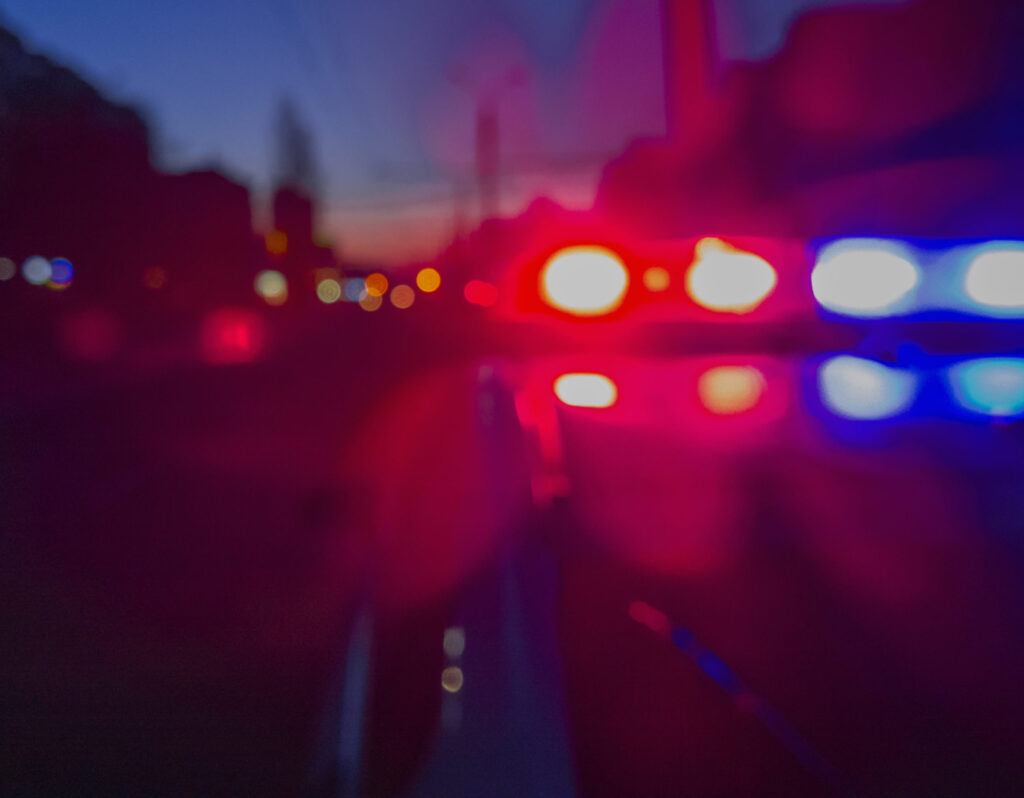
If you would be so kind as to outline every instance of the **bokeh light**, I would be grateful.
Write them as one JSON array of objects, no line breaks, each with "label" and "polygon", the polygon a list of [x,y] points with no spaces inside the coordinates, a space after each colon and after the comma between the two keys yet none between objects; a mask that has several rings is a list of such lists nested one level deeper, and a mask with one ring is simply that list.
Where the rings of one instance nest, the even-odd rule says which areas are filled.
[{"label": "bokeh light", "polygon": [[1011,309],[1024,308],[1024,249],[1017,248],[1013,249],[987,251],[977,256],[971,263],[965,275],[964,289],[968,296],[976,302],[996,308]]},{"label": "bokeh light", "polygon": [[262,270],[256,276],[254,282],[254,288],[256,292],[269,306],[280,306],[288,300],[288,285],[287,280],[281,272],[274,270]]},{"label": "bokeh light", "polygon": [[670,287],[671,281],[670,273],[665,268],[658,266],[654,266],[647,269],[643,272],[642,279],[645,288],[652,292],[662,292],[666,290]]},{"label": "bokeh light", "polygon": [[208,313],[203,319],[200,332],[200,346],[204,361],[213,364],[227,364],[251,362],[262,351],[264,344],[264,329],[261,317],[253,312],[240,309],[225,308]]},{"label": "bokeh light", "polygon": [[370,274],[365,280],[367,293],[371,296],[377,296],[382,297],[387,293],[389,282],[386,276],[378,272]]},{"label": "bokeh light", "polygon": [[464,677],[463,672],[460,667],[453,666],[445,668],[442,672],[441,681],[442,688],[449,693],[457,693],[462,687],[464,683]]},{"label": "bokeh light", "polygon": [[53,258],[50,263],[50,275],[47,281],[48,286],[55,289],[64,289],[71,285],[74,275],[74,269],[70,261],[65,258]]},{"label": "bokeh light", "polygon": [[1024,359],[1014,358],[981,358],[954,365],[948,372],[948,379],[954,396],[959,404],[966,409],[995,417],[1011,417],[1024,414]]},{"label": "bokeh light", "polygon": [[266,234],[265,239],[265,243],[267,252],[273,255],[282,255],[286,254],[288,246],[288,238],[285,232],[279,230],[275,230]]},{"label": "bokeh light", "polygon": [[415,292],[409,285],[400,284],[392,288],[390,295],[390,301],[396,308],[405,309],[411,307],[415,300]]},{"label": "bokeh light", "polygon": [[908,249],[897,242],[853,239],[834,242],[820,252],[811,275],[812,291],[819,304],[830,310],[849,315],[868,316],[881,316],[905,310],[912,297],[912,291],[919,282],[920,274]]},{"label": "bokeh light", "polygon": [[363,299],[368,296],[364,279],[359,277],[351,277],[346,280],[344,284],[344,300],[351,302],[359,302]]},{"label": "bokeh light", "polygon": [[695,250],[695,260],[686,275],[686,289],[691,298],[700,306],[719,312],[744,313],[751,311],[761,304],[775,289],[777,282],[777,272],[767,261],[753,254],[736,250],[717,239],[710,238],[699,241]]},{"label": "bokeh light", "polygon": [[464,296],[467,301],[472,304],[483,307],[492,307],[497,303],[499,296],[497,287],[493,284],[489,282],[474,279],[469,281],[464,287]]},{"label": "bokeh light", "polygon": [[818,371],[818,384],[822,401],[827,408],[837,415],[852,419],[867,420],[887,418],[902,413],[912,405],[917,395],[918,383],[917,375],[911,372],[890,367],[871,360],[845,355],[840,355],[832,358],[821,365]]},{"label": "bokeh light", "polygon": [[443,649],[446,655],[451,658],[458,658],[463,655],[465,648],[465,632],[463,627],[450,627],[445,630],[443,638]]},{"label": "bokeh light", "polygon": [[51,264],[47,259],[40,256],[33,256],[25,260],[22,266],[22,273],[25,280],[33,285],[44,285],[50,277],[51,273]]},{"label": "bokeh light", "polygon": [[598,316],[613,312],[621,305],[629,285],[629,274],[620,258],[610,250],[594,246],[578,246],[561,250],[549,259],[541,271],[539,285],[541,295],[545,302],[556,309],[578,316]]},{"label": "bokeh light", "polygon": [[630,603],[628,610],[631,618],[659,634],[667,636],[672,632],[671,622],[665,613],[640,600],[635,600]]},{"label": "bokeh light", "polygon": [[554,382],[553,388],[556,395],[564,404],[575,407],[596,408],[606,408],[614,405],[618,397],[617,387],[611,379],[604,375],[593,373],[570,373],[559,376]]},{"label": "bokeh light", "polygon": [[343,293],[340,283],[336,279],[330,278],[321,280],[317,285],[316,290],[318,299],[325,304],[333,304],[341,300]]},{"label": "bokeh light", "polygon": [[438,290],[441,284],[441,277],[438,271],[430,266],[419,270],[416,276],[416,285],[423,293],[432,293]]},{"label": "bokeh light", "polygon": [[[158,266],[150,266],[143,271],[142,278],[142,282],[145,287],[150,290],[160,290],[166,286],[168,279],[167,271],[163,268]],[[259,293],[258,287],[256,292]]]},{"label": "bokeh light", "polygon": [[13,278],[17,272],[17,268],[15,262],[9,258],[4,257],[0,259],[0,281],[7,281]]},{"label": "bokeh light", "polygon": [[366,294],[359,302],[360,307],[364,310],[372,312],[377,310],[383,305],[383,297]]},{"label": "bokeh light", "polygon": [[765,378],[758,369],[748,366],[718,366],[705,371],[698,379],[698,393],[701,403],[710,411],[717,414],[728,415],[740,413],[749,410],[757,405],[765,390]]}]

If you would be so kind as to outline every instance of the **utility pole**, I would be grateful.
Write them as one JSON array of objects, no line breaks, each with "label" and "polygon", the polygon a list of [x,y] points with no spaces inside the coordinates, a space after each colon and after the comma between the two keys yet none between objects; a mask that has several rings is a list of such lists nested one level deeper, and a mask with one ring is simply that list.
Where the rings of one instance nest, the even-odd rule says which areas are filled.
[{"label": "utility pole", "polygon": [[494,80],[481,85],[470,78],[464,67],[455,67],[449,76],[452,83],[468,91],[475,100],[474,164],[480,216],[481,221],[496,217],[500,212],[500,124],[499,105],[502,98],[507,92],[526,83],[526,71],[520,67],[511,68]]},{"label": "utility pole", "polygon": [[712,0],[662,0],[664,81],[667,130],[670,139],[685,150],[703,141],[713,127],[718,89],[719,73]]}]

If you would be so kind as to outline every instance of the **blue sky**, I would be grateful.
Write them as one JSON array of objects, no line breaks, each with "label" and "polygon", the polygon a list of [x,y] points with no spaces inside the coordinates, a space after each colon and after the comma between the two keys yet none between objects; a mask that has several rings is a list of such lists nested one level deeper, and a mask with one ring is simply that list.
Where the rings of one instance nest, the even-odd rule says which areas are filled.
[{"label": "blue sky", "polygon": [[[176,170],[214,163],[260,192],[269,185],[273,160],[273,117],[281,97],[291,95],[312,132],[325,187],[325,204],[342,226],[362,212],[363,224],[380,211],[379,201],[448,191],[452,181],[468,176],[472,149],[473,99],[446,77],[453,64],[469,64],[474,74],[498,73],[510,63],[527,63],[531,81],[503,100],[506,122],[504,153],[553,158],[617,152],[631,137],[661,132],[659,0],[201,0],[177,0],[172,3],[125,0],[0,0],[0,17],[34,49],[70,65],[114,98],[142,106],[155,129],[161,165]],[[801,8],[827,0],[715,0],[732,23],[721,44],[727,57],[763,57],[781,42],[787,21]],[[579,176],[561,175],[558,186],[522,186],[520,193],[576,191],[583,203],[593,179],[584,169]],[[607,71],[608,49],[613,49],[614,72]]]}]

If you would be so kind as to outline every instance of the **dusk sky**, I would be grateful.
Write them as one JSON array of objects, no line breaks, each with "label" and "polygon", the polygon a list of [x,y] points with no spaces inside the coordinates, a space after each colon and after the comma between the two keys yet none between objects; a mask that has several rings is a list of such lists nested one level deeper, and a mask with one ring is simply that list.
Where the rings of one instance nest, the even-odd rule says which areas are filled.
[{"label": "dusk sky", "polygon": [[[274,160],[274,118],[282,97],[291,96],[312,133],[324,188],[322,223],[349,256],[400,260],[436,249],[451,233],[453,185],[468,181],[472,164],[473,97],[446,77],[459,64],[481,81],[517,65],[528,69],[527,84],[507,91],[502,103],[502,157],[524,168],[504,182],[503,212],[516,213],[533,195],[548,194],[568,205],[585,206],[590,200],[601,161],[619,152],[630,138],[663,132],[660,0],[432,0],[428,3],[411,0],[179,0],[174,3],[140,3],[135,0],[0,0],[0,20],[22,36],[28,46],[71,66],[113,98],[141,106],[153,126],[161,167],[179,170],[214,164],[260,193],[270,186]],[[725,58],[763,58],[781,43],[788,22],[802,8],[825,4],[828,0],[716,0],[723,22],[719,42]]]}]

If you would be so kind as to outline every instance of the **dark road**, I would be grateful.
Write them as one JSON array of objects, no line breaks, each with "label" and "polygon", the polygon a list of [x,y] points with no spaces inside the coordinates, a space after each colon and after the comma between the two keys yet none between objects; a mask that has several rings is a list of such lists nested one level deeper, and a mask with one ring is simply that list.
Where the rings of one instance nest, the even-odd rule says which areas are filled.
[{"label": "dark road", "polygon": [[[1018,430],[951,421],[893,422],[874,443],[855,445],[804,407],[793,384],[786,404],[765,416],[695,424],[687,394],[696,367],[689,358],[613,361],[620,401],[606,410],[565,407],[549,388],[552,374],[574,370],[568,360],[416,361],[416,352],[381,346],[332,368],[326,345],[302,340],[254,364],[187,368],[105,385],[115,374],[70,370],[59,389],[4,409],[4,657],[5,778],[16,795],[65,792],[295,794],[314,781],[316,754],[335,715],[349,630],[360,607],[371,606],[375,624],[363,778],[369,794],[390,794],[415,786],[436,744],[460,732],[442,726],[441,635],[483,594],[506,610],[479,611],[467,630],[466,675],[492,683],[490,699],[465,687],[461,716],[467,729],[494,729],[495,695],[538,670],[558,674],[540,702],[565,718],[559,756],[537,779],[572,770],[582,794],[646,794],[667,782],[748,794],[785,782],[788,794],[819,794],[842,784],[860,794],[1006,793],[1020,782],[1023,647],[1017,634],[1023,613]],[[629,616],[637,600],[657,608],[735,674],[752,698],[733,697],[682,651]],[[511,623],[501,575],[518,573],[524,630],[550,624],[551,645],[525,659],[513,649],[480,646]],[[821,781],[742,701],[770,705],[827,762],[836,782]],[[985,466],[955,452],[988,451]],[[549,584],[530,599],[539,572]],[[781,375],[797,373],[794,365],[778,360]]]}]

